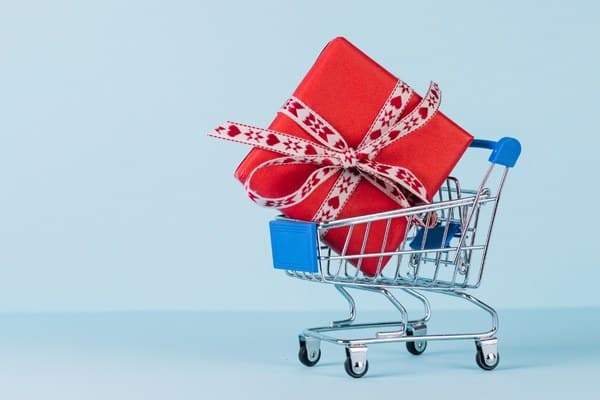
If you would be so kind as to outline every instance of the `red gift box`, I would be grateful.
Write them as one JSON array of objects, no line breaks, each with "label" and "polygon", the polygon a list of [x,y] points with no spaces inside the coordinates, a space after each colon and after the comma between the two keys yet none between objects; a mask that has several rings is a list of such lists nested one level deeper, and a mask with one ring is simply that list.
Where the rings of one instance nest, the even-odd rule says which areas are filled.
[{"label": "red gift box", "polygon": [[[235,175],[246,187],[251,198],[256,201],[259,196],[278,200],[263,201],[261,205],[276,206],[284,215],[295,219],[320,221],[345,218],[387,211],[430,200],[449,174],[472,140],[472,136],[438,111],[439,91],[435,86],[422,98],[345,39],[338,37],[328,44],[285,106],[266,131],[235,123],[217,128],[212,135],[236,141],[245,134],[244,143],[252,143],[247,139],[256,139],[255,146],[237,168]],[[385,222],[371,224],[368,241],[362,253],[392,251],[398,247],[406,232],[406,219],[395,219],[387,233],[386,245],[381,248],[387,227]],[[345,245],[347,228],[340,228],[327,231],[324,241],[339,253]],[[373,275],[388,261],[375,258],[365,258],[361,261],[351,260],[366,274]],[[363,244],[363,234],[359,225],[354,231],[345,254],[360,254]],[[314,125],[313,111],[317,121],[327,124],[344,138],[335,143],[321,129],[309,134]],[[298,157],[280,158],[293,145],[304,148],[304,157],[312,157],[311,161]],[[336,162],[319,160],[329,139],[329,148],[338,152]],[[395,124],[406,125],[404,132],[392,131],[382,143],[381,132]],[[343,185],[344,177],[355,180],[343,196],[339,194],[348,187]],[[406,126],[421,117],[421,126],[411,131]],[[306,108],[310,114],[296,115],[296,111]],[[301,139],[294,144],[290,137]],[[295,200],[288,194],[296,192]],[[387,115],[398,110],[398,115]]]}]

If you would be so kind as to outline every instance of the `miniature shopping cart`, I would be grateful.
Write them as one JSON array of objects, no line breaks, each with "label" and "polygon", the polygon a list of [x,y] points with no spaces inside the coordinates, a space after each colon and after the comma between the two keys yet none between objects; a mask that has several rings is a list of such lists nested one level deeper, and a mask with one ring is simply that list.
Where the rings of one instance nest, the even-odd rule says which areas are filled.
[{"label": "miniature shopping cart", "polygon": [[[284,269],[290,277],[318,283],[332,284],[348,303],[350,310],[348,318],[332,322],[327,326],[305,329],[299,336],[299,361],[306,366],[315,366],[321,357],[320,342],[324,341],[345,346],[346,352],[345,370],[351,377],[360,378],[368,371],[367,345],[394,342],[405,342],[408,351],[415,355],[423,354],[430,340],[474,340],[476,345],[476,363],[484,370],[493,370],[499,363],[497,340],[498,314],[493,308],[465,291],[478,288],[481,284],[490,237],[501,192],[509,169],[515,165],[521,150],[519,142],[512,138],[503,138],[498,141],[474,140],[470,147],[492,150],[489,166],[476,190],[463,190],[458,179],[449,176],[432,203],[399,210],[333,221],[321,224],[278,218],[270,223],[274,268]],[[431,334],[426,331],[431,314],[430,303],[426,294],[439,293],[461,299],[487,312],[491,317],[491,329],[481,332],[441,333]],[[371,224],[383,222],[387,225],[385,239],[392,222],[403,217],[410,221],[434,221],[435,223],[408,223],[403,241],[396,250],[371,253],[348,254],[347,248],[353,234],[362,235],[364,251]],[[386,322],[356,323],[356,302],[347,289],[357,289],[381,294],[400,312],[400,320]],[[424,315],[417,319],[410,319],[406,308],[391,291],[397,289],[419,300],[424,309]],[[347,233],[343,250],[336,253],[322,241],[323,234],[334,229],[345,229]],[[333,335],[343,331],[385,328],[370,336],[355,339]],[[377,271],[373,276],[363,273],[360,268],[360,259],[373,258],[379,260]]]}]

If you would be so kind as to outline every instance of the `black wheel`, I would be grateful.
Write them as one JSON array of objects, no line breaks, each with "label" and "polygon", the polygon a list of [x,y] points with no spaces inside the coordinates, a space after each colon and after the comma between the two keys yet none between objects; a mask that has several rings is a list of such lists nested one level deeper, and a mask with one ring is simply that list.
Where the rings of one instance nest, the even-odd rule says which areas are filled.
[{"label": "black wheel", "polygon": [[321,355],[321,351],[319,348],[315,354],[309,355],[305,343],[301,343],[298,355],[298,358],[301,363],[306,366],[311,367],[317,364],[320,359]]},{"label": "black wheel", "polygon": [[[423,353],[426,349],[427,347],[427,341],[422,340],[419,340],[415,341],[407,341],[406,343],[406,347],[409,352],[414,355],[419,355]],[[407,336],[413,336],[413,332],[409,330],[408,332],[407,330]]]},{"label": "black wheel", "polygon": [[479,367],[487,371],[495,369],[499,363],[500,357],[499,353],[494,354],[490,353],[488,356],[487,360],[482,350],[478,348],[476,354],[476,362]]},{"label": "black wheel", "polygon": [[348,375],[354,378],[361,378],[367,373],[368,369],[368,361],[365,361],[365,363],[364,368],[355,368],[352,364],[351,360],[348,356],[345,361],[344,366],[346,371]]}]

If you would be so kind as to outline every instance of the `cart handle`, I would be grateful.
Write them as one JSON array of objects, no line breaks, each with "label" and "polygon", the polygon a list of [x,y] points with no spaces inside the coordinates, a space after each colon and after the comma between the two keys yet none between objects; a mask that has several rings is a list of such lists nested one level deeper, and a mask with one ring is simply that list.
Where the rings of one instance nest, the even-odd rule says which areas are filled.
[{"label": "cart handle", "polygon": [[492,152],[488,160],[493,163],[503,165],[507,167],[514,167],[518,159],[521,152],[521,147],[520,143],[517,139],[510,137],[504,137],[496,142],[491,140],[478,139],[474,139],[468,147],[490,149]]}]

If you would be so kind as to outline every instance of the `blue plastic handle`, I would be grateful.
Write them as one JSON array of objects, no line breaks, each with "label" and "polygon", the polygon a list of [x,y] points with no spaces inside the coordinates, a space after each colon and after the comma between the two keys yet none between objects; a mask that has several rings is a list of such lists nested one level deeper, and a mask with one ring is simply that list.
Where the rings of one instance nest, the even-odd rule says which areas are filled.
[{"label": "blue plastic handle", "polygon": [[478,139],[473,140],[469,147],[489,149],[493,151],[492,152],[488,160],[493,163],[503,165],[507,167],[514,167],[521,153],[521,147],[520,143],[517,139],[510,137],[504,137],[497,141]]}]

